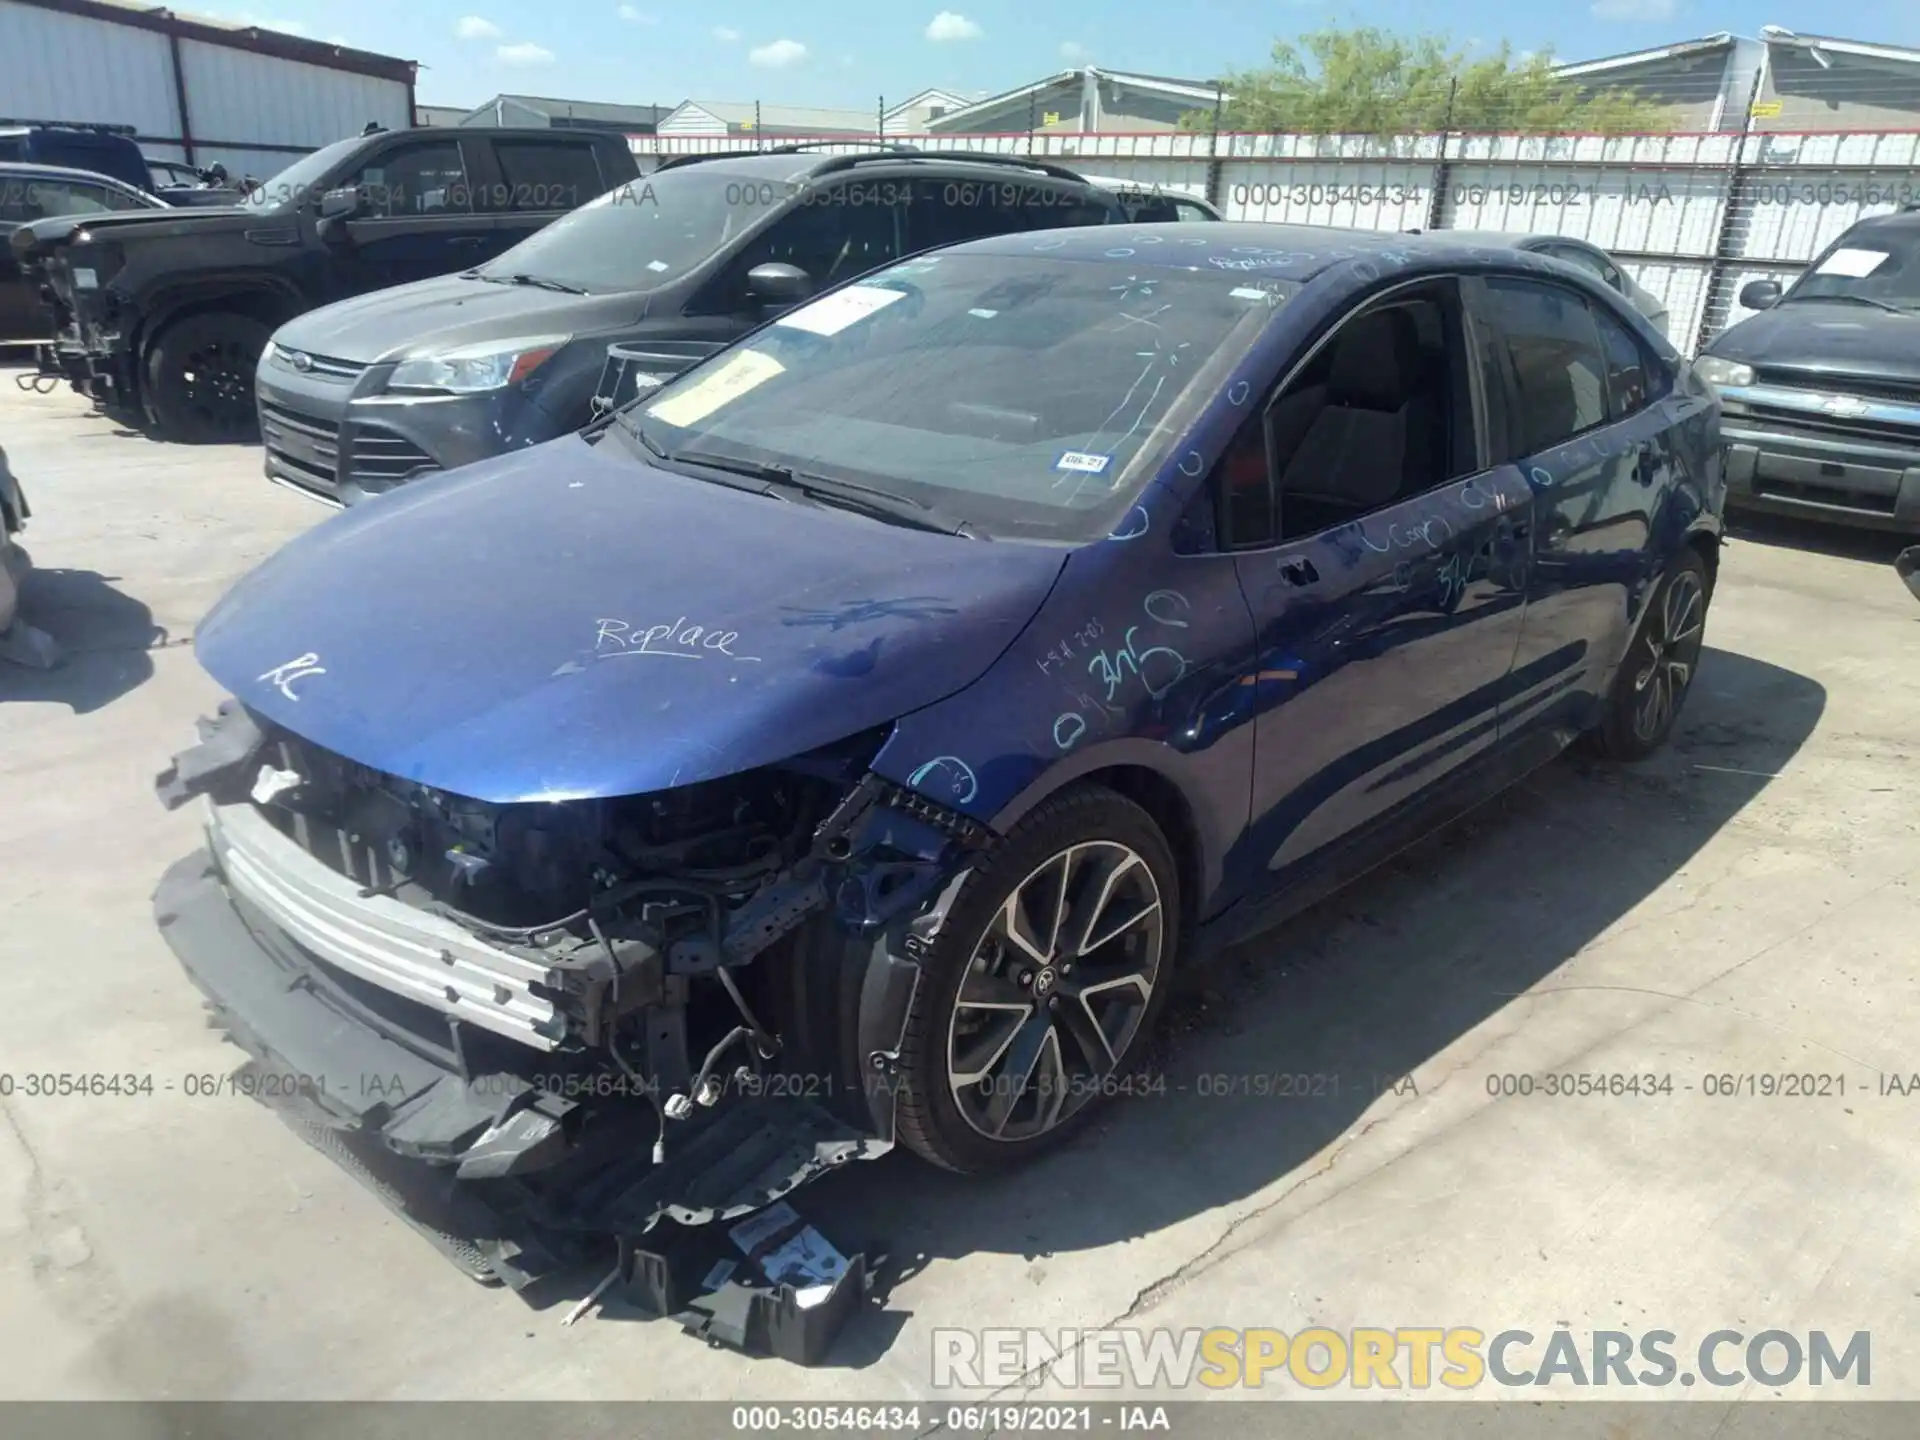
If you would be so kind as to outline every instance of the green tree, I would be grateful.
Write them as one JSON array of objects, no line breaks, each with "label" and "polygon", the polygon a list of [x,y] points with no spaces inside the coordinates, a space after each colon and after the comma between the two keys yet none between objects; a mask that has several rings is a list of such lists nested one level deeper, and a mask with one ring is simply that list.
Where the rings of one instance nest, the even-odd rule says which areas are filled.
[{"label": "green tree", "polygon": [[[1323,29],[1274,44],[1269,68],[1227,75],[1220,82],[1229,97],[1220,116],[1221,129],[1260,133],[1396,135],[1453,131],[1524,133],[1616,133],[1660,130],[1667,121],[1666,107],[1627,90],[1588,91],[1554,76],[1551,56],[1540,52],[1516,59],[1506,42],[1490,54],[1473,56],[1437,35],[1399,36],[1370,26],[1349,30]],[[1205,131],[1214,123],[1212,111],[1196,111],[1182,118],[1185,128]]]}]

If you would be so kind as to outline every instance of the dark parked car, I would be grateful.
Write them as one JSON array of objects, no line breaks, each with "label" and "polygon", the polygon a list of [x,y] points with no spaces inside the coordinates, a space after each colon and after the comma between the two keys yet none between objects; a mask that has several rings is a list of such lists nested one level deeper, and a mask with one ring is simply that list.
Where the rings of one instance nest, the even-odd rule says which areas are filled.
[{"label": "dark parked car", "polygon": [[583,433],[424,480],[316,526],[242,581],[196,631],[199,660],[234,697],[160,781],[168,804],[204,797],[208,847],[170,868],[155,898],[166,939],[298,1123],[346,1140],[364,1176],[441,1176],[440,1196],[492,1218],[470,1268],[514,1281],[497,1236],[692,1223],[751,1211],[813,1174],[895,1143],[954,1171],[986,1171],[1047,1150],[1107,1096],[1147,1087],[1133,1069],[1177,968],[1279,921],[1585,737],[1606,756],[1645,757],[1669,737],[1699,662],[1720,537],[1717,404],[1666,342],[1597,279],[1518,251],[1478,258],[1442,240],[1228,223],[1008,233],[919,256],[817,297]]},{"label": "dark parked car", "polygon": [[1822,519],[1882,530],[1920,534],[1920,207],[1859,222],[1830,245],[1785,292],[1773,280],[1750,281],[1739,294],[1742,305],[1761,312],[1726,329],[1708,344],[1695,366],[1723,397],[1730,506]]},{"label": "dark parked car", "polygon": [[350,503],[423,473],[450,468],[577,430],[595,417],[595,403],[627,398],[723,346],[812,293],[931,246],[1000,232],[1122,220],[1116,201],[1069,170],[1042,162],[876,146],[870,153],[828,154],[805,144],[763,154],[688,157],[609,193],[487,265],[329,306],[282,326],[259,366],[257,386],[267,476],[331,502]]},{"label": "dark parked car", "polygon": [[30,270],[42,270],[55,298],[56,333],[70,330],[74,341],[62,348],[72,382],[106,408],[143,415],[163,437],[195,441],[244,438],[254,432],[253,376],[269,333],[294,315],[340,298],[466,268],[498,255],[560,216],[638,173],[624,137],[600,132],[427,128],[363,134],[315,151],[253,190],[242,205],[26,226],[13,237],[14,255]]},{"label": "dark parked car", "polygon": [[1589,272],[1618,293],[1643,314],[1662,336],[1669,335],[1670,317],[1666,302],[1638,284],[1605,250],[1583,239],[1547,232],[1506,232],[1457,230],[1446,232],[1455,243],[1474,245],[1492,244],[1512,247],[1562,261]]},{"label": "dark parked car", "polygon": [[204,168],[179,162],[153,159],[141,152],[133,126],[59,121],[0,120],[0,162],[31,163],[88,171],[114,178],[122,184],[157,196],[171,205],[231,204],[240,200],[241,191],[228,185],[223,167]]},{"label": "dark parked car", "polygon": [[7,241],[21,225],[49,218],[94,216],[117,212],[167,209],[160,199],[106,175],[66,168],[0,161],[0,344],[46,340],[50,336],[51,317],[33,279],[23,272]]}]

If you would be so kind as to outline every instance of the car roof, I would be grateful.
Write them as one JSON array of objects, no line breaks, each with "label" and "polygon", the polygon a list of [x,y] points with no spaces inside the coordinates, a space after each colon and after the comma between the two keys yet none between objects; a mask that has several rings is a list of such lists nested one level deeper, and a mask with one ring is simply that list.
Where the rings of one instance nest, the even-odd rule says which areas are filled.
[{"label": "car roof", "polygon": [[[1454,256],[1464,247],[1478,247],[1484,242],[1477,233],[1444,231],[1418,234],[1240,221],[1223,221],[1206,225],[1181,226],[1147,223],[1081,227],[1043,232],[1015,232],[963,242],[942,253],[1024,254],[1040,251],[1057,257],[1139,267],[1199,268],[1200,259],[1224,272],[1248,271],[1293,281],[1305,281],[1341,263],[1377,255],[1391,256],[1401,261]],[[1542,256],[1532,264],[1553,263]]]},{"label": "car roof", "polygon": [[826,172],[845,176],[897,168],[907,174],[930,167],[946,171],[1010,180],[1019,176],[1021,184],[1046,182],[1099,184],[1054,162],[1041,161],[1031,165],[1014,158],[1000,159],[990,155],[976,157],[948,152],[915,153],[908,150],[876,150],[858,154],[800,151],[759,151],[709,157],[675,157],[671,169],[691,168],[769,180],[797,180]]}]

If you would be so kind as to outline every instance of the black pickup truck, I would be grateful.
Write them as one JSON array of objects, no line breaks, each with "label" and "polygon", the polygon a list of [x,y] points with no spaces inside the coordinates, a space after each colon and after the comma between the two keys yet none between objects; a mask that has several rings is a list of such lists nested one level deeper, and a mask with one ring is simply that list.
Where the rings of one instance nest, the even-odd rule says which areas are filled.
[{"label": "black pickup truck", "polygon": [[308,309],[365,292],[469,268],[505,251],[546,224],[639,174],[630,148],[616,133],[483,128],[380,130],[369,131],[313,152],[257,187],[237,206],[42,221],[20,227],[10,239],[15,258],[52,303],[54,334],[41,362],[111,412],[143,420],[162,438],[199,442],[252,438],[255,428],[253,380],[260,353],[274,328]]}]

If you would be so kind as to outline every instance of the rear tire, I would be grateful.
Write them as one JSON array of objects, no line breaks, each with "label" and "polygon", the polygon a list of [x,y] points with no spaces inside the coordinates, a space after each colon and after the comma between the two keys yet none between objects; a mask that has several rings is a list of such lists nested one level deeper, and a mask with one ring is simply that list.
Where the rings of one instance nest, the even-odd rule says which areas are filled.
[{"label": "rear tire", "polygon": [[254,395],[255,369],[270,333],[268,327],[253,318],[228,311],[207,311],[185,317],[164,329],[149,346],[145,367],[145,404],[158,438],[196,444],[244,441],[258,437]]},{"label": "rear tire", "polygon": [[1168,842],[1150,815],[1136,803],[1098,785],[1085,783],[1045,801],[1013,830],[965,882],[924,962],[900,1056],[896,1115],[899,1139],[927,1161],[962,1174],[1002,1170],[1057,1148],[1090,1118],[1101,1100],[1126,1091],[1170,990],[1182,926],[1178,871]]},{"label": "rear tire", "polygon": [[1588,749],[1602,758],[1627,762],[1641,761],[1659,750],[1669,739],[1697,670],[1712,589],[1701,556],[1690,546],[1683,548],[1650,597],[1633,640],[1604,700],[1602,722],[1586,736]]}]

